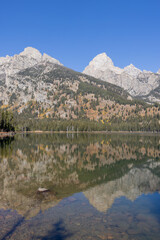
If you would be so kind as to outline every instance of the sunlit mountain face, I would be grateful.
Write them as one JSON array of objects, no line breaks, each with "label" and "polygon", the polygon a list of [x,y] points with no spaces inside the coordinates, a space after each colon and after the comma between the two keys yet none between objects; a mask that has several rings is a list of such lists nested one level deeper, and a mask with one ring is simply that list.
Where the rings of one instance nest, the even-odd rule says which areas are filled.
[{"label": "sunlit mountain face", "polygon": [[[0,141],[0,239],[25,239],[45,239],[159,239],[160,230],[159,226],[160,220],[160,197],[159,193],[160,187],[160,137],[157,135],[141,135],[113,134],[109,135],[97,134],[31,134],[26,135],[18,134],[13,138],[7,138]],[[48,190],[47,192],[39,193],[38,188],[44,188]]]}]

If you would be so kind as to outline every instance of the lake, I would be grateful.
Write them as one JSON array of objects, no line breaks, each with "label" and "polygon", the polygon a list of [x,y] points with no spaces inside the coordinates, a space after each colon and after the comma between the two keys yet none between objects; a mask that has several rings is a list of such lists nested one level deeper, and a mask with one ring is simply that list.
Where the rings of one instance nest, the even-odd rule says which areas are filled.
[{"label": "lake", "polygon": [[[52,239],[59,240],[90,240],[110,239],[119,240],[160,240],[160,135],[115,134],[18,134],[14,137],[0,140],[0,239],[31,240],[35,239],[42,240]],[[49,191],[39,193],[38,188],[45,188]]]}]

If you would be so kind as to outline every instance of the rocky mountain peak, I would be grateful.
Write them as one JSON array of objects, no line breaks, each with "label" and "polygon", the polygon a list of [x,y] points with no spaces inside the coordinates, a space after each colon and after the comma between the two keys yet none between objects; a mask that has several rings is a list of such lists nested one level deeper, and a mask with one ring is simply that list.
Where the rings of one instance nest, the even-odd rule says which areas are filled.
[{"label": "rocky mountain peak", "polygon": [[41,59],[42,58],[42,54],[36,49],[31,47],[28,47],[24,49],[24,51],[19,54],[21,56],[25,56],[31,58],[37,59]]},{"label": "rocky mountain peak", "polygon": [[101,69],[105,68],[109,68],[109,67],[114,65],[110,57],[108,57],[106,53],[100,53],[102,54],[98,54],[89,64],[90,66],[94,66],[96,68],[101,68]]},{"label": "rocky mountain peak", "polygon": [[12,56],[0,57],[0,65],[7,63],[13,63],[13,65],[17,64],[21,65],[22,60],[24,63],[25,61],[24,68],[25,68],[28,62],[29,68],[32,64],[33,65],[42,61],[45,61],[50,62],[56,64],[62,65],[57,59],[53,58],[50,56],[44,53],[42,57],[42,55],[39,50],[36,49],[32,47],[27,47],[19,54],[15,54],[17,55]]},{"label": "rocky mountain peak", "polygon": [[28,47],[24,49],[25,50],[18,55],[21,56],[27,57],[27,58],[36,60],[38,62],[44,61],[49,62],[60,65],[62,65],[57,59],[53,58],[45,53],[44,52],[43,57],[39,50],[36,49],[31,47]]},{"label": "rocky mountain peak", "polygon": [[137,77],[141,72],[141,70],[137,68],[132,64],[130,64],[130,65],[124,68],[124,72],[125,72],[131,76]]},{"label": "rocky mountain peak", "polygon": [[102,53],[98,55],[89,63],[89,65],[84,69],[83,73],[90,75],[94,77],[99,78],[103,80],[105,80],[105,76],[109,73],[111,72],[115,72],[116,74],[120,74],[122,71],[123,70],[119,68],[114,66],[113,62],[110,57],[108,57],[106,53]]},{"label": "rocky mountain peak", "polygon": [[[104,53],[101,54],[97,55],[89,64],[84,70],[83,73],[102,80],[113,84],[122,88],[127,91],[130,95],[135,96],[147,96],[150,92],[158,87],[160,83],[160,69],[156,74],[152,72],[143,70],[143,72],[132,64],[129,65],[124,68],[115,67],[111,59]],[[148,101],[159,101],[157,98],[153,97]]]},{"label": "rocky mountain peak", "polygon": [[31,47],[27,47],[19,54],[17,54],[13,56],[0,57],[0,73],[4,73],[8,75],[11,75],[17,73],[17,72],[40,63],[44,61],[45,62],[50,62],[55,64],[62,65],[59,61],[54,58],[51,57],[44,53],[42,57],[42,54],[36,49]]},{"label": "rocky mountain peak", "polygon": [[1,57],[0,60],[0,76],[3,76],[3,84],[5,84],[8,86],[10,86],[12,84],[12,80],[11,76],[27,68],[29,68],[35,66],[36,64],[40,64],[42,63],[47,64],[47,62],[49,62],[55,64],[62,65],[59,61],[51,57],[46,54],[43,54],[43,57],[42,55],[37,49],[30,47],[28,47],[24,49],[24,51],[19,54],[12,56]]},{"label": "rocky mountain peak", "polygon": [[160,68],[157,73],[160,74]]},{"label": "rocky mountain peak", "polygon": [[0,65],[1,65],[9,61],[11,57],[7,55],[6,57],[0,57]]},{"label": "rocky mountain peak", "polygon": [[62,65],[57,59],[53,58],[50,56],[44,53],[42,58],[44,62],[45,61],[48,61],[55,64]]}]

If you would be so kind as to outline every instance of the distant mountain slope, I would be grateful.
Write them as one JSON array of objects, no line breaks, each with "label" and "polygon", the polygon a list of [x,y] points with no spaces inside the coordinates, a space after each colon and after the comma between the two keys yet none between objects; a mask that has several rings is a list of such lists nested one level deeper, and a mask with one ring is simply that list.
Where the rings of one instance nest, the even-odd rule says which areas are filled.
[{"label": "distant mountain slope", "polygon": [[8,56],[4,57],[0,57],[0,74],[1,78],[4,77],[5,77],[6,81],[6,84],[9,84],[8,77],[20,71],[29,67],[31,67],[38,63],[48,61],[52,63],[62,65],[59,61],[51,57],[44,53],[43,55],[36,49],[35,49],[31,47],[27,47],[29,48],[25,48],[23,52],[22,51],[19,55],[15,55],[12,57]]},{"label": "distant mountain slope", "polygon": [[104,81],[109,82],[116,85],[121,87],[124,89],[133,96],[140,97],[146,96],[144,100],[152,102],[160,102],[160,98],[158,97],[159,98],[152,97],[152,93],[150,96],[151,90],[153,94],[154,89],[155,89],[160,86],[160,72],[154,73],[147,71],[143,71],[143,72],[135,67],[131,64],[123,69],[114,66],[114,65],[111,59],[104,53],[97,55],[89,64],[84,70],[83,73],[87,74],[100,79]]},{"label": "distant mountain slope", "polygon": [[[9,109],[14,111],[17,115],[18,119],[22,117],[26,119],[30,118],[41,119],[47,118],[57,120],[86,119],[99,121],[103,124],[112,121],[120,122],[125,121],[132,121],[136,116],[136,121],[141,121],[143,120],[138,118],[158,116],[160,115],[160,110],[159,106],[151,106],[142,101],[137,100],[133,97],[117,84],[112,84],[85,74],[74,71],[63,66],[59,61],[44,54],[42,55],[37,49],[27,48],[23,52],[12,57],[0,58],[0,105],[2,109]],[[139,76],[139,70],[132,71],[133,67],[131,66],[124,70],[131,73],[130,74]],[[109,65],[114,69],[112,62],[108,57],[104,56],[107,60]],[[121,74],[121,70],[116,67],[117,74]],[[148,124],[150,124],[150,118]]]},{"label": "distant mountain slope", "polygon": [[[35,117],[36,116],[41,116],[55,113],[60,114],[60,117],[65,118],[69,118],[70,113],[76,111],[83,112],[82,108],[84,104],[89,107],[89,102],[91,102],[95,109],[99,105],[98,100],[102,99],[103,105],[106,105],[108,100],[112,105],[112,101],[126,104],[131,101],[131,97],[121,88],[86,75],[76,72],[72,70],[59,65],[48,62],[42,62],[29,68],[19,71],[19,72],[9,76],[7,80],[9,83],[7,85],[5,76],[1,77],[1,85],[0,89],[1,95],[1,104],[2,104],[17,110],[19,113],[23,113],[29,107],[32,101],[34,107],[32,112],[36,113]],[[77,118],[76,114],[72,114],[72,118]]]},{"label": "distant mountain slope", "polygon": [[[68,118],[71,116],[76,119],[81,111],[81,115],[85,115],[82,104],[82,102],[86,96],[85,103],[87,106],[87,102],[92,102],[92,105],[98,104],[98,98],[102,98],[106,103],[110,100],[118,102],[123,102],[127,103],[129,96],[124,90],[114,85],[105,83],[92,77],[87,76],[81,73],[76,72],[70,69],[63,67],[61,63],[57,60],[52,58],[45,54],[42,55],[38,50],[28,47],[21,53],[12,57],[0,58],[0,96],[1,106],[15,109],[19,114],[27,112],[37,117],[50,116],[56,113],[57,116],[64,118]],[[26,110],[33,104],[33,109]]]}]

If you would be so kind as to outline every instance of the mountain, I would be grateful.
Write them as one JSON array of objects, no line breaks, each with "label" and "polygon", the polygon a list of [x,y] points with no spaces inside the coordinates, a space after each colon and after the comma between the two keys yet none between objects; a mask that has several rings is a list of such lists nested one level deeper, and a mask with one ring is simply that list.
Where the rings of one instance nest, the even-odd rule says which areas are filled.
[{"label": "mountain", "polygon": [[139,97],[144,100],[150,102],[160,102],[160,97],[155,94],[154,90],[158,87],[160,86],[160,77],[159,72],[155,73],[153,73],[149,71],[142,71],[134,66],[135,65],[131,64],[123,69],[114,66],[113,62],[112,61],[106,54],[107,53],[103,53],[98,55],[89,63],[89,65],[84,69],[83,73],[98,78],[102,80],[116,85],[124,89],[131,95],[135,97]]},{"label": "mountain", "polygon": [[[42,54],[36,49],[29,47],[18,55],[11,57],[8,56],[0,58],[0,109],[12,110],[16,116],[16,122],[20,131],[25,124],[25,127],[32,130],[37,128],[45,130],[55,129],[60,130],[61,127],[53,125],[53,121],[49,123],[45,120],[38,128],[37,121],[42,119],[61,120],[80,120],[80,124],[84,126],[80,129],[77,124],[74,129],[88,130],[93,128],[90,123],[86,128],[86,122],[81,124],[83,120],[94,120],[101,124],[99,130],[104,130],[108,129],[116,130],[120,129],[127,130],[158,130],[160,126],[159,118],[160,114],[160,110],[159,105],[151,105],[147,104],[143,101],[137,99],[121,87],[119,87],[119,79],[126,75],[125,83],[131,82],[135,89],[140,90],[138,79],[135,87],[132,79],[148,74],[148,80],[143,84],[147,86],[151,80],[153,75],[153,79],[159,79],[160,75],[147,72],[142,72],[131,65],[123,69],[115,67],[111,59],[104,54],[98,55],[86,70],[89,75],[77,72],[71,69],[65,67],[57,60],[51,57],[46,54]],[[155,98],[159,98],[159,84],[153,91],[150,83],[150,90],[147,88],[146,92],[150,92]],[[105,71],[110,77],[111,83],[101,80],[102,76]],[[95,77],[90,76],[93,72],[97,72]],[[147,101],[152,95],[145,95]],[[20,125],[20,119],[24,118],[21,127]],[[95,125],[94,129],[97,130],[99,126]],[[35,122],[27,120],[30,119],[35,119]],[[113,75],[116,82],[113,81]],[[124,83],[121,78],[121,82]]]},{"label": "mountain", "polygon": [[[91,102],[95,110],[98,105],[98,100],[102,100],[102,104],[106,105],[108,101],[116,102],[121,101],[127,103],[127,98],[130,99],[132,98],[122,89],[113,85],[96,79],[74,71],[65,67],[57,60],[45,54],[42,55],[38,50],[28,47],[21,53],[12,57],[7,56],[0,58],[0,102],[2,108],[7,107],[16,110],[19,114],[24,113],[27,108],[33,106],[32,113],[34,112],[36,116],[52,115],[53,113],[57,112],[56,116],[59,117],[68,119],[71,114],[73,118],[77,118],[77,111],[83,113],[83,107],[89,107],[89,102]],[[93,115],[93,111],[92,113],[87,112],[87,115]],[[97,119],[100,118],[96,116]]]},{"label": "mountain", "polygon": [[6,78],[6,84],[9,84],[8,80],[8,76],[12,75],[20,71],[21,70],[31,67],[38,63],[47,61],[52,62],[52,63],[61,65],[61,63],[57,60],[45,54],[42,55],[38,50],[31,47],[26,47],[28,48],[25,48],[23,52],[22,51],[19,55],[15,55],[12,57],[8,56],[8,55],[5,57],[0,57],[0,74],[1,78],[4,77]]},{"label": "mountain", "polygon": [[[25,102],[28,100],[28,97],[23,96],[23,93],[25,89],[30,87],[32,88],[27,82],[27,81],[21,79],[21,82],[18,81],[18,74],[19,72],[32,67],[38,64],[52,63],[53,64],[62,65],[59,61],[45,54],[42,55],[38,50],[31,47],[27,47],[19,55],[15,55],[12,57],[8,56],[0,58],[0,100],[4,105],[8,104],[10,100],[13,96],[18,99],[18,96],[21,95],[21,96]],[[18,102],[21,103],[21,101]]]}]

